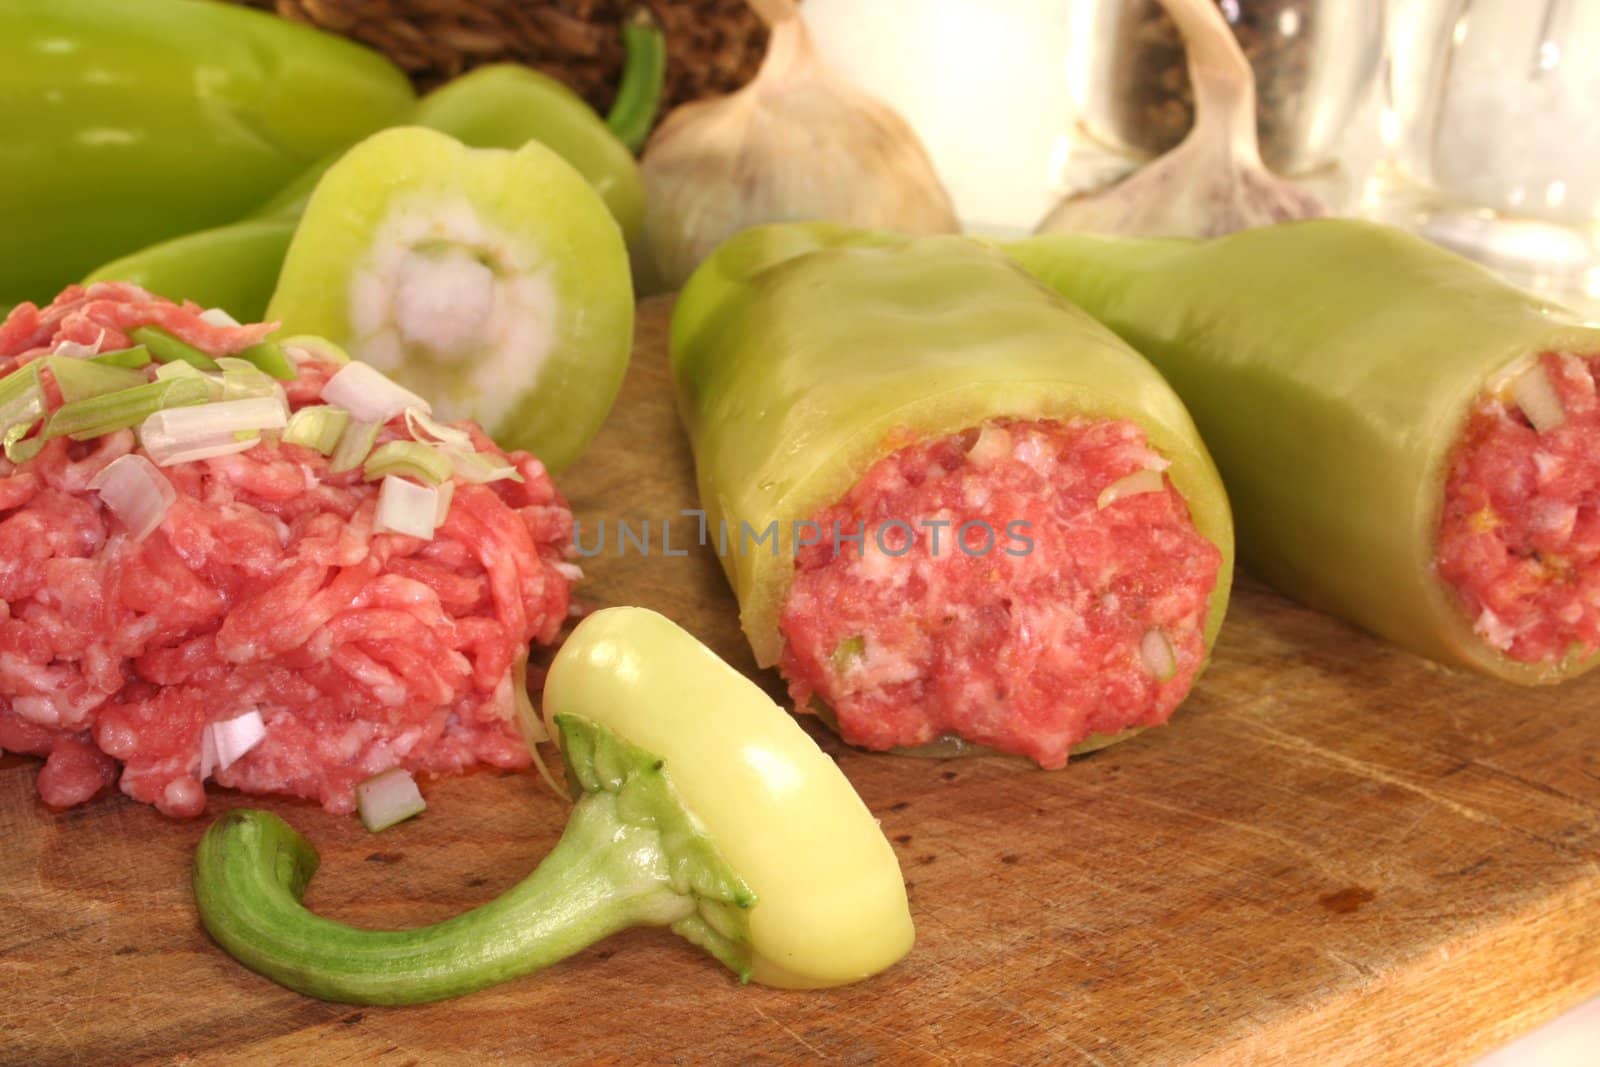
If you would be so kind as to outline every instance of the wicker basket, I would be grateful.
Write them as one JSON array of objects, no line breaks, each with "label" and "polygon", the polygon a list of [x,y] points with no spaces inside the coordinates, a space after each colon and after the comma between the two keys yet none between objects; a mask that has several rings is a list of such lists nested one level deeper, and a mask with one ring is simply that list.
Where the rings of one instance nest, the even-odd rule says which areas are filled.
[{"label": "wicker basket", "polygon": [[[475,66],[498,61],[519,61],[561,79],[602,112],[610,105],[622,64],[619,23],[639,0],[235,0],[346,36],[382,51],[410,75],[419,89],[428,89]],[[648,0],[666,32],[669,54],[663,111],[677,103],[737,89],[754,75],[765,48],[766,30],[742,0]]]}]

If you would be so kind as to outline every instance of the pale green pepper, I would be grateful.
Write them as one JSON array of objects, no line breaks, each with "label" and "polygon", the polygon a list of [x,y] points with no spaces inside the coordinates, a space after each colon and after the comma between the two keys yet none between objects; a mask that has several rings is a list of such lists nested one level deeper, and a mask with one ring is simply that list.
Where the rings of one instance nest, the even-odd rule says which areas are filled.
[{"label": "pale green pepper", "polygon": [[381,127],[403,119],[415,100],[402,72],[378,53],[301,24],[231,5],[180,0],[9,0],[0,6],[0,197],[7,216],[0,232],[0,302],[48,299],[91,267],[160,240],[240,218],[316,160]]},{"label": "pale green pepper", "polygon": [[914,238],[817,223],[755,227],[727,241],[694,274],[678,301],[671,329],[671,370],[695,455],[701,501],[709,528],[777,531],[777,548],[719,553],[739,606],[743,629],[761,666],[777,664],[783,646],[777,620],[794,575],[794,525],[842,498],[873,464],[894,449],[892,430],[923,439],[959,433],[992,418],[1063,419],[1078,415],[1130,420],[1143,429],[1151,446],[1172,463],[1166,474],[1187,504],[1195,529],[1218,548],[1223,560],[1207,614],[1205,641],[1209,649],[1223,620],[1231,581],[1232,531],[1227,501],[1210,458],[1181,402],[1153,367],[1089,316],[1045,291],[996,249],[959,236]]},{"label": "pale green pepper", "polygon": [[1592,667],[1600,657],[1570,655],[1554,663],[1518,662],[1483,640],[1434,567],[1449,456],[1474,402],[1491,386],[1544,352],[1600,353],[1600,330],[1499,280],[1480,267],[1402,230],[1333,218],[1249,230],[1208,242],[1059,235],[1014,242],[1006,248],[1026,269],[1103,321],[1152,360],[1190,407],[1223,473],[1239,525],[1241,560],[1276,588],[1313,607],[1329,611],[1429,658],[1525,684],[1559,681]]},{"label": "pale green pepper", "polygon": [[629,925],[665,925],[701,947],[745,979],[795,989],[864,980],[894,963],[910,949],[914,935],[899,865],[879,826],[833,762],[760,689],[667,619],[642,608],[613,608],[593,614],[578,626],[552,664],[545,690],[545,713],[560,741],[576,803],[561,842],[527,878],[490,904],[433,926],[397,932],[363,930],[317,917],[299,902],[318,863],[312,847],[273,814],[235,809],[209,828],[197,852],[193,882],[202,922],[218,943],[247,966],[295,990],[326,999],[357,1003],[414,1003],[458,995],[543,968]]}]

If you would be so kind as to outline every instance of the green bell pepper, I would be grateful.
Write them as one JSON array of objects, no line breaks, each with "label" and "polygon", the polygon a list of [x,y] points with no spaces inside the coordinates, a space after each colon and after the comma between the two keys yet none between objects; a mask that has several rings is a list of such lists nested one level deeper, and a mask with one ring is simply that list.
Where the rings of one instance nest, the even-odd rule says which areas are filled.
[{"label": "green bell pepper", "polygon": [[1178,398],[1150,365],[1091,318],[1038,286],[996,249],[959,236],[914,238],[817,223],[764,226],[726,241],[693,275],[677,303],[671,330],[671,371],[696,460],[700,498],[709,526],[730,530],[779,528],[776,551],[725,551],[721,560],[740,607],[741,625],[761,666],[775,665],[783,647],[777,621],[794,574],[794,525],[837,501],[893,446],[889,431],[903,428],[919,439],[955,434],[991,418],[1062,419],[1080,415],[1130,420],[1143,428],[1152,447],[1172,462],[1167,474],[1188,505],[1194,526],[1224,557],[1207,618],[1206,643],[1209,649],[1224,615],[1231,580],[1232,534],[1227,501],[1207,451]]},{"label": "green bell pepper", "polygon": [[746,979],[793,989],[860,981],[890,966],[910,950],[914,933],[899,865],[878,824],[831,759],[758,688],[675,624],[643,608],[612,608],[591,615],[575,629],[552,664],[545,691],[545,712],[560,743],[576,805],[558,845],[526,879],[489,904],[433,926],[401,931],[362,930],[317,917],[299,902],[319,862],[315,850],[279,818],[261,811],[233,810],[210,827],[197,851],[192,881],[202,922],[220,945],[247,966],[303,994],[351,1003],[415,1003],[459,995],[544,968],[621,929],[636,925],[668,926]]},{"label": "green bell pepper", "polygon": [[1241,560],[1254,572],[1293,598],[1346,619],[1424,656],[1524,684],[1557,681],[1593,666],[1595,658],[1552,664],[1516,663],[1482,641],[1433,568],[1449,452],[1461,434],[1470,406],[1494,382],[1548,350],[1600,353],[1600,331],[1500,281],[1476,265],[1400,230],[1349,220],[1315,220],[1246,231],[1209,242],[1053,235],[1014,242],[1007,251],[1035,275],[1103,321],[1156,364],[1189,406],[1223,473],[1239,526]]},{"label": "green bell pepper", "polygon": [[415,100],[404,74],[379,54],[335,36],[254,10],[192,0],[72,0],[10,0],[0,7],[0,168],[0,199],[9,214],[0,237],[0,302],[45,301],[92,266],[159,240],[239,218],[316,160],[382,126],[401,121]]},{"label": "green bell pepper", "polygon": [[[631,247],[644,225],[644,184],[631,152],[581,98],[556,80],[525,67],[501,64],[481,67],[437,89],[420,100],[406,122],[448,134],[471,147],[515,149],[534,140],[552,149],[583,175],[605,203]],[[263,319],[296,226],[316,185],[342,155],[342,151],[321,160],[283,188],[246,220],[165,241],[97,267],[85,280],[128,280],[169,298],[225,308],[241,322]],[[653,121],[660,89],[659,80],[632,89],[616,111],[632,128]],[[652,64],[652,48],[642,43],[630,51],[638,64]],[[649,72],[636,73],[630,68],[624,75],[636,83]]]}]

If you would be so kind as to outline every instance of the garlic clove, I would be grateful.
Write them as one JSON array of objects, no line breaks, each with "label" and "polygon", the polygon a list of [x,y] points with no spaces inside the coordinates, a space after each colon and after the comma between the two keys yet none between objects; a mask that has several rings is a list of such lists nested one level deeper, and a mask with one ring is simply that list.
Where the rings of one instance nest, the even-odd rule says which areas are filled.
[{"label": "garlic clove", "polygon": [[1037,233],[1087,232],[1144,236],[1213,237],[1243,229],[1326,214],[1319,198],[1272,174],[1261,160],[1256,130],[1255,77],[1231,31],[1211,0],[1159,0],[1177,25],[1184,39],[1195,96],[1195,124],[1178,147],[1108,188],[1067,196],[1038,224]]},{"label": "garlic clove", "polygon": [[649,140],[641,162],[648,193],[644,241],[654,288],[676,288],[719,243],[746,227],[767,222],[821,220],[914,233],[947,233],[960,229],[952,204],[920,139],[896,112],[827,68],[816,52],[792,0],[751,0],[751,5],[772,29],[767,54],[754,80],[735,94],[682,106],[669,115]]}]

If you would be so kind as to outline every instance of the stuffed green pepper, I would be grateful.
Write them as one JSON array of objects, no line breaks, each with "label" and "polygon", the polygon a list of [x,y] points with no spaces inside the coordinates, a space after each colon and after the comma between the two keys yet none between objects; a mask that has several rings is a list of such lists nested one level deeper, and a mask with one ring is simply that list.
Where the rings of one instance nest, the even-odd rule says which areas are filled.
[{"label": "stuffed green pepper", "polygon": [[1498,280],[1478,266],[1401,231],[1350,220],[1318,220],[1248,231],[1207,243],[1058,236],[1019,241],[1008,250],[1041,279],[1088,310],[1153,360],[1187,403],[1221,467],[1237,515],[1244,563],[1286,594],[1351,621],[1426,657],[1526,684],[1557,682],[1591,667],[1600,644],[1600,427],[1600,330]]},{"label": "stuffed green pepper", "polygon": [[1223,616],[1231,577],[1232,523],[1216,470],[1180,401],[1151,366],[1090,317],[1047,291],[992,247],[959,237],[916,238],[805,223],[752,229],[727,242],[695,273],[681,296],[672,324],[671,370],[696,460],[705,542],[714,543],[740,605],[742,626],[762,666],[780,666],[797,710],[821,713],[851,743],[880,750],[966,742],[1060,767],[1070,753],[1167,719],[1194,684]]}]

